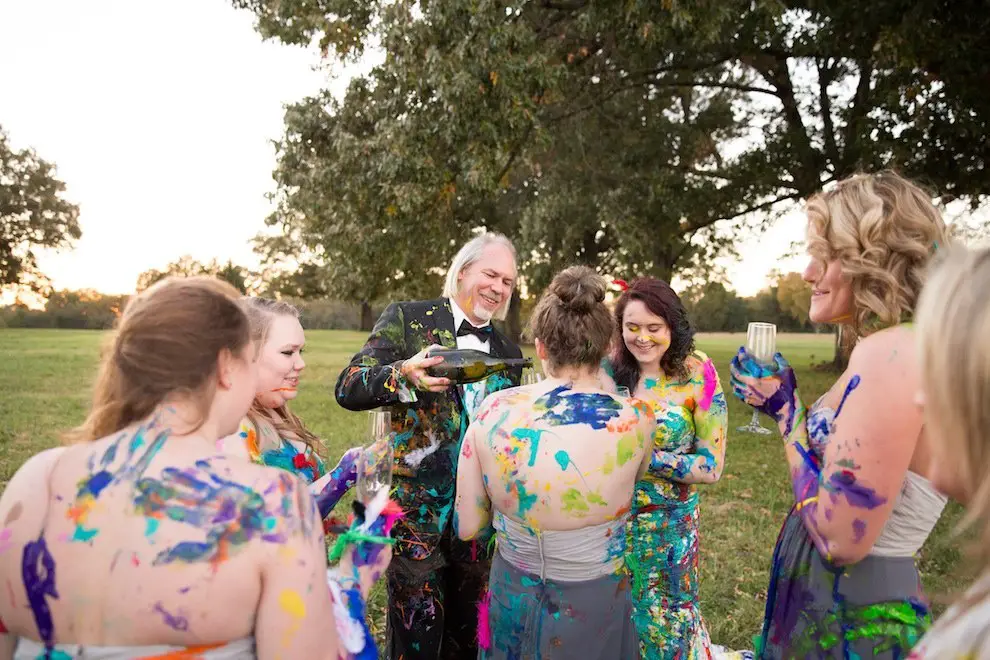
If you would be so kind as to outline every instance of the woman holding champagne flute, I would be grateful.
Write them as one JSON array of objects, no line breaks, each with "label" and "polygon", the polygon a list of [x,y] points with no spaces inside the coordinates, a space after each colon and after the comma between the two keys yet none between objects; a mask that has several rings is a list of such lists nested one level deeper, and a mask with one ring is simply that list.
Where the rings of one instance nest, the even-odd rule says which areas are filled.
[{"label": "woman holding champagne flute", "polygon": [[795,501],[780,533],[773,557],[763,629],[756,651],[760,658],[824,657],[843,658],[903,658],[931,623],[929,609],[923,595],[914,557],[939,518],[946,500],[928,480],[930,449],[913,396],[921,385],[915,340],[910,324],[931,256],[947,238],[944,224],[929,195],[897,174],[886,172],[875,175],[856,175],[808,200],[808,250],[812,258],[803,278],[814,288],[809,315],[813,323],[838,323],[858,337],[846,370],[823,396],[808,409],[801,398],[793,369],[778,352],[767,365],[742,347],[730,366],[734,394],[774,419],[784,441]]},{"label": "woman holding champagne flute", "polygon": [[723,470],[726,443],[727,407],[715,367],[709,357],[694,349],[693,332],[680,299],[665,281],[649,278],[633,281],[618,299],[614,314],[620,337],[613,357],[604,363],[606,373],[614,379],[616,388],[625,388],[651,408],[656,418],[652,457],[647,475],[636,484],[629,527],[626,561],[633,578],[633,618],[639,638],[642,658],[709,658],[714,653],[698,605],[699,570],[699,500],[697,485],[717,482]]}]

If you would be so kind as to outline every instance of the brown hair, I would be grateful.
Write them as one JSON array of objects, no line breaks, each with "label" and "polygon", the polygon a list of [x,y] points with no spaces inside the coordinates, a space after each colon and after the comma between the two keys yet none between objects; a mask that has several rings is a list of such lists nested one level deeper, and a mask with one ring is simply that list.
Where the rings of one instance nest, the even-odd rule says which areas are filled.
[{"label": "brown hair", "polygon": [[[318,454],[323,445],[319,438],[307,429],[299,417],[290,411],[286,403],[274,409],[262,407],[255,398],[247,415],[249,420],[257,427],[260,420],[272,425],[281,438],[294,439],[304,443]],[[272,323],[277,316],[288,316],[299,320],[300,314],[296,307],[287,302],[257,297],[243,297],[240,302],[250,322],[251,338],[256,342],[256,350],[260,353],[267,339]]]},{"label": "brown hair", "polygon": [[92,408],[84,423],[66,435],[67,440],[79,442],[92,441],[114,433],[151,414],[157,406],[173,395],[189,395],[196,404],[200,417],[196,429],[205,421],[214,397],[216,384],[211,377],[216,373],[218,355],[225,350],[239,357],[250,341],[248,319],[237,302],[240,294],[234,287],[217,279],[206,277],[175,278],[169,277],[129,299],[119,320],[117,329],[106,351],[95,383]]},{"label": "brown hair", "polygon": [[874,174],[858,174],[841,181],[831,190],[814,195],[807,201],[808,227],[808,252],[824,264],[834,259],[840,260],[843,275],[851,280],[854,302],[853,330],[860,336],[910,320],[925,280],[930,259],[938,247],[945,247],[948,239],[945,225],[939,212],[932,203],[932,195],[911,181],[890,170]]},{"label": "brown hair", "polygon": [[562,366],[598,366],[609,347],[613,331],[612,317],[604,302],[606,287],[606,281],[588,266],[573,266],[559,273],[554,279],[538,303],[531,317],[531,333],[546,346],[550,368],[555,369]]}]

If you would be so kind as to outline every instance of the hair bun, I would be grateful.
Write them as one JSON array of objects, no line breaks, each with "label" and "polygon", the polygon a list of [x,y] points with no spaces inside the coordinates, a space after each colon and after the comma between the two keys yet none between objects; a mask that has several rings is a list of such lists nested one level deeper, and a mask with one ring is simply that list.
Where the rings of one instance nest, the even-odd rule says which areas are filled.
[{"label": "hair bun", "polygon": [[556,276],[550,287],[550,292],[559,298],[564,308],[577,313],[588,313],[598,304],[604,301],[606,290],[606,281],[592,269],[586,266],[573,266],[563,271]]}]

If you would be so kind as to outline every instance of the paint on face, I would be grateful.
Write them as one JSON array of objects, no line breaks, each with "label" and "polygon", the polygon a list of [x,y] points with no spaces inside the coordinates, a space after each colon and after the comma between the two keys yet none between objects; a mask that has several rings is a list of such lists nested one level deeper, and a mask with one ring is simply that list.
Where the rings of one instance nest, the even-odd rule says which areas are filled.
[{"label": "paint on face", "polygon": [[632,300],[627,305],[623,313],[622,328],[622,335],[623,343],[640,365],[657,367],[671,344],[671,332],[666,320],[662,317],[652,313],[646,305],[641,300]]},{"label": "paint on face", "polygon": [[516,278],[516,266],[514,256],[504,245],[490,244],[484,248],[480,257],[474,262],[463,269],[458,275],[457,292],[454,300],[474,325],[481,325],[491,320],[501,307],[508,303]]},{"label": "paint on face", "polygon": [[305,343],[304,332],[299,320],[290,315],[278,314],[272,318],[264,345],[261,348],[257,362],[257,371],[258,375],[256,401],[265,408],[276,408],[296,397],[300,376],[306,365],[302,357]]}]

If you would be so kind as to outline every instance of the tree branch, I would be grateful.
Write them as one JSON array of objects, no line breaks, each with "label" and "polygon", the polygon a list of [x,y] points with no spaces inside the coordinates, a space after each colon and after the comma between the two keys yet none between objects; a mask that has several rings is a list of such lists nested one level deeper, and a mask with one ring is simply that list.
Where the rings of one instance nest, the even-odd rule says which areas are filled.
[{"label": "tree branch", "polygon": [[823,66],[822,59],[816,59],[816,66],[818,73],[820,107],[824,128],[824,141],[828,159],[832,162],[834,167],[838,168],[840,164],[840,156],[835,138],[835,130],[831,114],[831,102],[828,93],[828,87],[832,80],[832,67],[827,65]]},{"label": "tree branch", "polygon": [[836,171],[838,175],[843,176],[851,172],[858,164],[861,151],[859,139],[863,120],[870,108],[869,97],[872,69],[869,60],[860,59],[856,61],[860,76],[852,102],[850,111],[845,129],[843,142],[844,150],[843,156]]}]

